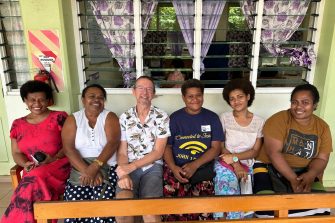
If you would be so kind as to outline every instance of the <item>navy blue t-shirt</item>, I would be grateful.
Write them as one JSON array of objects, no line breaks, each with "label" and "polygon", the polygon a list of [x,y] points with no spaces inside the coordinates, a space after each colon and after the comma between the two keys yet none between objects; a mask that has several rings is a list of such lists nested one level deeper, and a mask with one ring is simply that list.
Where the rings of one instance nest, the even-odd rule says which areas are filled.
[{"label": "navy blue t-shirt", "polygon": [[211,146],[212,141],[224,141],[224,135],[222,126],[219,118],[217,114],[207,109],[203,108],[199,114],[192,115],[187,113],[184,108],[183,108],[173,113],[170,117],[170,127],[171,135],[168,139],[168,144],[172,145],[172,149],[174,160],[176,165],[181,166],[198,158],[208,150]]}]

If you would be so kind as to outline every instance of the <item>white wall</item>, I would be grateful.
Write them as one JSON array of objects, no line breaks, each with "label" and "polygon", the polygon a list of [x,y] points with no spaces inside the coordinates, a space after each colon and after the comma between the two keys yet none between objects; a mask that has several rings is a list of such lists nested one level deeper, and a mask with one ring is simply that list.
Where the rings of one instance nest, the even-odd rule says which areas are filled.
[{"label": "white wall", "polygon": [[[250,109],[251,111],[264,118],[267,118],[279,110],[287,109],[289,106],[289,94],[257,94],[254,103]],[[26,109],[26,105],[22,101],[19,95],[5,95],[5,105],[8,118],[8,126],[10,127],[14,119],[27,115],[29,111]],[[119,115],[135,104],[135,98],[130,94],[108,94],[106,105],[106,108],[114,112]],[[158,95],[153,101],[154,105],[164,110],[169,114],[178,109],[184,106],[181,96],[182,95],[177,93],[175,94],[170,94]],[[219,114],[230,109],[229,107],[223,99],[221,93],[206,93],[205,98],[204,107],[210,109]],[[10,154],[10,148],[7,148],[7,152],[10,162],[0,163],[0,175],[8,174],[8,170],[14,163]],[[4,132],[4,136],[9,139],[9,133]],[[51,109],[61,109],[56,106]],[[80,95],[78,95],[78,100],[80,100]]]},{"label": "white wall", "polygon": [[[270,94],[256,94],[254,102],[250,109],[251,111],[264,118],[267,118],[273,114],[279,111],[284,109],[288,109],[290,105],[289,101],[290,97],[290,94]],[[121,95],[108,95],[106,104],[106,108],[111,110],[119,115],[135,104],[135,101],[133,96],[129,94],[127,95],[123,94]],[[158,97],[153,100],[153,104],[158,107],[164,110],[169,114],[184,106],[181,96],[181,94],[166,94],[164,95],[158,95]],[[207,108],[219,114],[225,111],[231,110],[230,108],[224,100],[221,93],[215,94],[205,94],[204,105]]]},{"label": "white wall", "polygon": [[10,96],[5,96],[5,108],[6,106],[8,121],[10,127],[11,125],[11,124],[15,119],[26,115],[29,114],[29,110],[28,110],[26,105],[22,101],[21,97],[16,95],[8,95]]},{"label": "white wall", "polygon": [[[253,104],[250,109],[251,111],[264,118],[267,118],[278,111],[289,108],[290,104],[289,102],[290,94],[278,94],[260,93],[255,96]],[[119,115],[135,104],[135,98],[130,94],[108,94],[106,104],[106,108],[114,112]],[[5,96],[5,100],[9,126],[11,126],[12,121],[17,118],[28,114],[26,106],[18,95],[13,95],[9,96]],[[182,99],[181,94],[167,94],[165,95],[158,95],[157,98],[153,99],[153,104],[158,107],[164,110],[169,114],[184,106]],[[218,114],[231,109],[224,100],[221,93],[212,93],[210,94],[205,94],[204,106]],[[78,95],[78,100],[80,100],[81,95]]]}]

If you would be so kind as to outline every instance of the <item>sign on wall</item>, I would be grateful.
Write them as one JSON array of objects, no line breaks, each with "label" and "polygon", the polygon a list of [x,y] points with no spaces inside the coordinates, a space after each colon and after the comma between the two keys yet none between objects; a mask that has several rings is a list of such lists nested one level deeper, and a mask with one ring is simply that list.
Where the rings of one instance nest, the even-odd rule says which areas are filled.
[{"label": "sign on wall", "polygon": [[28,33],[29,44],[32,60],[33,65],[33,69],[40,70],[44,70],[48,71],[54,80],[60,92],[64,90],[64,81],[62,69],[62,63],[60,51],[60,46],[59,35],[57,30],[29,30]]}]

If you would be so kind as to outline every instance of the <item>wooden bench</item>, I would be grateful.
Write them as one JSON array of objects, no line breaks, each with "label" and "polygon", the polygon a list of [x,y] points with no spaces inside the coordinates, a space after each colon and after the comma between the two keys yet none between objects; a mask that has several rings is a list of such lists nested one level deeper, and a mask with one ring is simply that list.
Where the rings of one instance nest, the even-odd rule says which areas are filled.
[{"label": "wooden bench", "polygon": [[[236,223],[248,222],[261,223],[269,222],[292,223],[308,222],[313,223],[335,222],[335,216],[292,217],[288,218],[288,210],[316,208],[335,208],[335,193],[315,193],[311,194],[270,195],[254,195],[232,196],[199,197],[187,198],[144,199],[132,200],[87,201],[73,201],[67,202],[63,201],[45,202],[35,202],[34,209],[35,218],[38,223],[47,223],[48,219],[78,218],[89,217],[131,216],[146,215],[180,214],[187,213],[209,213],[214,212],[271,210],[275,210],[275,218],[267,219],[259,219],[255,218],[230,221]],[[218,220],[216,221],[201,221],[204,222],[230,222],[227,220]],[[195,221],[189,221],[194,223]]]}]

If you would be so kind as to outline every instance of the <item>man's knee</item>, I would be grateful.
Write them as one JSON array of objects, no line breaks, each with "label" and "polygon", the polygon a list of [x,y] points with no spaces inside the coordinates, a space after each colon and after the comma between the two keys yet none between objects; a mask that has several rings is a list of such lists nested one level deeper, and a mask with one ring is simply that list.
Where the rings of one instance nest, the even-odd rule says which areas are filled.
[{"label": "man's knee", "polygon": [[134,196],[133,191],[129,190],[122,190],[121,188],[121,190],[117,192],[116,197],[117,199],[128,198],[133,198]]}]

